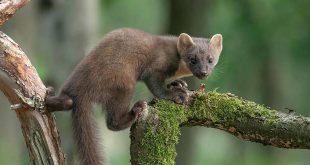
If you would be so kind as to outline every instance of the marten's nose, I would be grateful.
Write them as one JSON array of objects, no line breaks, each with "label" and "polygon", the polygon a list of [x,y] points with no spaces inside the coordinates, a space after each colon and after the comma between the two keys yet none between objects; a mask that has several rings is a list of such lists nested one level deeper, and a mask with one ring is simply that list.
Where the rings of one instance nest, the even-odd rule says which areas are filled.
[{"label": "marten's nose", "polygon": [[207,71],[201,71],[201,76],[205,77],[206,76],[208,75]]}]

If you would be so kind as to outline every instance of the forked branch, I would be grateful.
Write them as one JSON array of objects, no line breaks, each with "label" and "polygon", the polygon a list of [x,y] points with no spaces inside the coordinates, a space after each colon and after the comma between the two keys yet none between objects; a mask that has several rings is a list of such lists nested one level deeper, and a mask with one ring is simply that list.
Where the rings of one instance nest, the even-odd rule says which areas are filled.
[{"label": "forked branch", "polygon": [[12,104],[11,109],[15,111],[20,121],[23,133],[29,153],[32,164],[42,164],[61,165],[65,164],[65,158],[60,148],[60,140],[57,129],[55,124],[54,115],[48,112],[44,108],[44,101],[46,89],[39,77],[35,68],[31,64],[28,58],[18,45],[10,38],[0,31],[0,67],[1,71],[0,80],[0,88],[7,97],[11,104]]}]

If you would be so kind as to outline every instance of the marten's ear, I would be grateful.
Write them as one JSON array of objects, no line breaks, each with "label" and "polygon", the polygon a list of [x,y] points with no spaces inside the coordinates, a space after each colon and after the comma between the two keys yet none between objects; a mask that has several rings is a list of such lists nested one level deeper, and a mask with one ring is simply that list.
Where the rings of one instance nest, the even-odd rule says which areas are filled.
[{"label": "marten's ear", "polygon": [[219,55],[221,53],[222,49],[222,41],[223,39],[221,34],[216,34],[214,35],[213,35],[210,41],[211,46],[218,54]]},{"label": "marten's ear", "polygon": [[194,45],[194,43],[192,39],[189,35],[185,33],[181,33],[178,39],[177,46],[178,49],[180,50],[184,50]]}]

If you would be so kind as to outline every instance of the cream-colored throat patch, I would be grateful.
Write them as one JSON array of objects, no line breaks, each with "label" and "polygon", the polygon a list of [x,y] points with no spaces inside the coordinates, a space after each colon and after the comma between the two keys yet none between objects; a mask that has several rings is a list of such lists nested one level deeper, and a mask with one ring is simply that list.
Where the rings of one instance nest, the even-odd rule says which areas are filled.
[{"label": "cream-colored throat patch", "polygon": [[170,79],[178,79],[184,77],[192,76],[193,75],[189,68],[187,67],[186,63],[182,60],[181,59],[177,72],[176,70],[175,75]]}]

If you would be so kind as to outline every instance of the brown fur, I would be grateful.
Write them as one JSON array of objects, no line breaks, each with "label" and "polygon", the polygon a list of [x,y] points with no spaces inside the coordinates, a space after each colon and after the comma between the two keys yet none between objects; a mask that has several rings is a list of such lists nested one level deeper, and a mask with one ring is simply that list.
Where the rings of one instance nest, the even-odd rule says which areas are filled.
[{"label": "brown fur", "polygon": [[[184,102],[188,96],[186,90],[180,88],[168,89],[166,87],[165,81],[170,78],[175,79],[193,74],[200,78],[204,77],[211,72],[217,62],[220,51],[218,45],[222,44],[221,38],[216,38],[217,43],[215,47],[211,46],[210,40],[201,38],[192,38],[186,34],[183,34],[178,37],[155,36],[138,30],[123,28],[108,33],[103,39],[76,67],[71,75],[63,86],[59,96],[48,96],[46,102],[48,108],[52,110],[61,110],[73,108],[72,112],[74,136],[80,158],[83,165],[95,165],[102,164],[103,160],[97,143],[96,134],[94,127],[94,121],[91,116],[91,103],[100,103],[107,112],[107,125],[110,130],[121,130],[130,127],[132,123],[136,120],[138,114],[146,108],[146,103],[142,101],[135,104],[130,110],[129,105],[133,95],[136,83],[139,80],[144,81],[153,94],[159,98],[169,99],[179,103]],[[206,63],[211,56],[217,61],[213,64]],[[194,65],[190,62],[193,57],[199,62]],[[204,73],[206,69],[209,73]],[[71,99],[73,103],[71,106]]]}]

